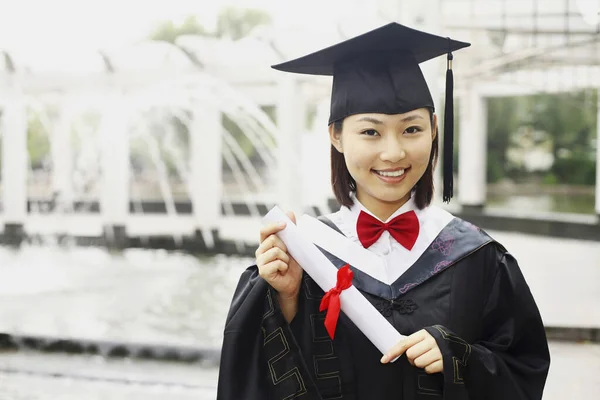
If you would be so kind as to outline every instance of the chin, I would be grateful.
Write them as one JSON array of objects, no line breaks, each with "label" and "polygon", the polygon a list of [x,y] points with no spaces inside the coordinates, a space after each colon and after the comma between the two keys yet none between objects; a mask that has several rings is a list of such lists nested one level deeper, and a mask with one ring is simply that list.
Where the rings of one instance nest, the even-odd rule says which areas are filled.
[{"label": "chin", "polygon": [[386,203],[396,203],[400,202],[408,196],[410,192],[398,192],[392,193],[388,191],[389,192],[375,192],[371,194],[371,196],[379,201]]},{"label": "chin", "polygon": [[357,182],[358,186],[362,187],[362,191],[367,195],[373,199],[380,202],[390,204],[398,203],[409,196],[411,191],[411,182],[403,182],[398,185],[388,185],[384,184],[378,180],[368,180],[367,184],[361,184]]}]

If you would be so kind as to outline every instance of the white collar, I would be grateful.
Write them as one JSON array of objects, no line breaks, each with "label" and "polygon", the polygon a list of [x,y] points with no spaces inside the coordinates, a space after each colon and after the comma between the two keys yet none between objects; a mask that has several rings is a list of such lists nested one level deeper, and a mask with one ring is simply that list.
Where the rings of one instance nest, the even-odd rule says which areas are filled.
[{"label": "white collar", "polygon": [[[340,215],[343,220],[347,221],[348,227],[352,227],[352,236],[357,238],[358,236],[356,229],[356,226],[361,210],[367,213],[380,221],[382,221],[359,202],[354,192],[350,194],[354,204],[350,207],[341,206],[340,211]],[[415,211],[418,218],[420,213],[414,201],[413,196],[403,205],[396,210],[387,220],[381,222],[388,222],[399,215],[409,211]]]},{"label": "white collar", "polygon": [[350,208],[342,206],[338,212],[327,215],[343,234],[340,233],[314,218],[304,215],[298,220],[298,226],[318,246],[376,279],[388,285],[394,282],[398,277],[418,260],[442,230],[454,217],[446,211],[436,206],[431,205],[420,210],[415,207],[414,200],[410,200],[396,211],[388,220],[404,212],[414,210],[419,220],[420,226],[420,233],[414,248],[410,251],[400,246],[393,252],[388,255],[379,255],[370,249],[365,249],[360,243],[356,230],[356,224],[360,211],[369,212],[353,197],[355,204]]}]

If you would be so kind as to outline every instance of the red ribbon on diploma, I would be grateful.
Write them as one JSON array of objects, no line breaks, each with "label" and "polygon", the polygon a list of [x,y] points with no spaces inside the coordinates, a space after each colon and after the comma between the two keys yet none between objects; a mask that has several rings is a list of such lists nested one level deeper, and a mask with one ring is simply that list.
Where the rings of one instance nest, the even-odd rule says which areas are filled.
[{"label": "red ribbon on diploma", "polygon": [[352,285],[353,273],[348,264],[346,264],[337,271],[337,280],[336,285],[325,294],[320,304],[320,311],[327,310],[325,321],[325,326],[329,335],[333,340],[341,307],[340,300],[340,295],[343,290],[347,289]]}]

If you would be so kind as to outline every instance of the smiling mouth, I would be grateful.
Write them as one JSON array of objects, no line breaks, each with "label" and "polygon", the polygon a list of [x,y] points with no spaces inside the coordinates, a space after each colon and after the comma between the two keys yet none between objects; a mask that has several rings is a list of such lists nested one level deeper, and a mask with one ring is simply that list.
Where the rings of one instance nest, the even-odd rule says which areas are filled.
[{"label": "smiling mouth", "polygon": [[392,171],[386,171],[372,170],[374,173],[380,176],[390,178],[397,178],[403,176],[406,172],[410,170],[410,167],[403,169],[399,169]]}]

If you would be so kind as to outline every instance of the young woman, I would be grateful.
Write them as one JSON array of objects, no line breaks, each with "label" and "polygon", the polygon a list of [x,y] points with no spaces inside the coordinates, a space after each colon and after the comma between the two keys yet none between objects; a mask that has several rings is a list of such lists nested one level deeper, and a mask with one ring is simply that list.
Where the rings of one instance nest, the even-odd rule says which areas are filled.
[{"label": "young woman", "polygon": [[[333,340],[327,333],[319,306],[324,293],[288,253],[284,243],[276,235],[285,224],[270,224],[261,229],[255,264],[244,272],[235,293],[225,328],[217,399],[468,399],[541,399],[550,361],[544,328],[535,302],[515,260],[504,247],[478,228],[430,204],[433,196],[433,173],[438,151],[437,119],[432,100],[418,63],[439,56],[469,45],[417,31],[397,24],[391,24],[307,56],[275,67],[288,72],[333,75],[332,103],[329,130],[331,142],[332,187],[341,207],[338,212],[321,218],[322,222],[385,260],[385,275],[376,278],[352,265],[353,284],[401,334],[408,336],[383,356],[343,313],[340,317]],[[451,169],[444,171],[444,198],[451,198]],[[338,269],[347,262],[323,250]],[[445,131],[451,133],[452,116],[448,109]],[[447,91],[447,105],[452,86],[451,81]]]}]

